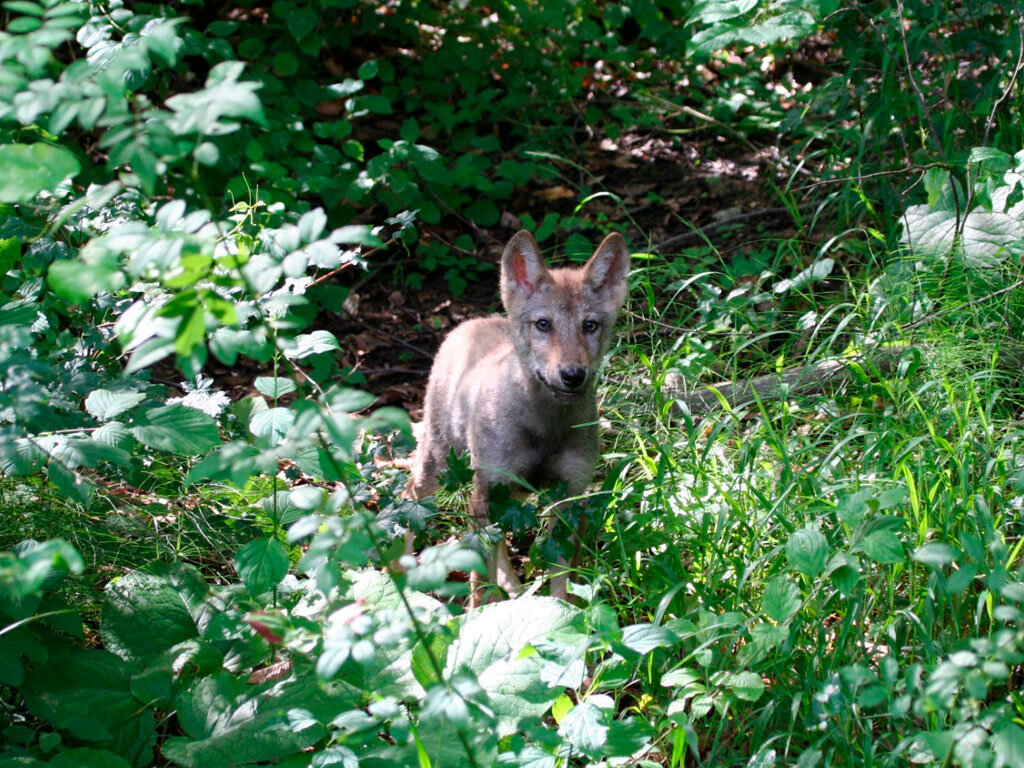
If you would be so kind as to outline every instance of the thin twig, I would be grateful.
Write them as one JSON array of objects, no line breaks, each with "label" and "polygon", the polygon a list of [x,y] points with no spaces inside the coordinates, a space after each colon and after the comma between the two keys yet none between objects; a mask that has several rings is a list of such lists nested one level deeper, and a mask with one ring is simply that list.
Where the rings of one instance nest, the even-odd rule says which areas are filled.
[{"label": "thin twig", "polygon": [[903,330],[911,330],[954,311],[961,310],[966,308],[973,307],[1024,286],[1024,277],[1014,283],[991,293],[968,301],[964,303],[931,313],[903,326]]},{"label": "thin twig", "polygon": [[904,60],[907,70],[907,74],[914,92],[918,99],[921,110],[922,119],[929,130],[937,146],[941,149],[943,145],[942,138],[930,117],[926,99],[914,76],[914,69],[909,56],[909,49],[906,34],[904,13],[902,0],[897,0],[896,6],[899,17],[899,29],[903,45]]},{"label": "thin twig", "polygon": [[1021,39],[1021,44],[1019,49],[1017,62],[1006,88],[993,105],[986,122],[985,130],[983,135],[982,146],[987,146],[990,132],[994,122],[996,114],[1001,104],[1008,98],[1016,83],[1018,77],[1024,66],[1024,32],[1019,32]]}]

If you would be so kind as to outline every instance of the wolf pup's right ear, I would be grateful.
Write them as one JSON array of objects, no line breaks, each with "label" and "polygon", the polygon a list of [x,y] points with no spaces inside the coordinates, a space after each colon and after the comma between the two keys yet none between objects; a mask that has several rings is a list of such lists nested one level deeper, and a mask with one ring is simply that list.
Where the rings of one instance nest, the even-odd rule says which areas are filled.
[{"label": "wolf pup's right ear", "polygon": [[503,252],[500,282],[501,298],[506,309],[526,299],[552,282],[550,275],[534,238],[530,232],[522,229],[512,237]]},{"label": "wolf pup's right ear", "polygon": [[613,232],[604,239],[584,266],[583,271],[584,285],[613,311],[617,312],[624,302],[627,291],[627,279],[630,263],[630,253],[622,236]]}]

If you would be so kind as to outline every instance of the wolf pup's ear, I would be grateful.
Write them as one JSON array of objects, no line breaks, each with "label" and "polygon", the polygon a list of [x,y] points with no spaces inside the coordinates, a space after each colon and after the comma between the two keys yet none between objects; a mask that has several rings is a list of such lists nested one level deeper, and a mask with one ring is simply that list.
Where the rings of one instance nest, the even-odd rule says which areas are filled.
[{"label": "wolf pup's ear", "polygon": [[583,282],[594,295],[607,304],[610,309],[617,311],[624,302],[627,290],[627,279],[630,263],[630,253],[622,236],[615,232],[607,236],[601,243],[583,268]]},{"label": "wolf pup's ear", "polygon": [[513,236],[503,251],[500,284],[502,302],[507,309],[551,283],[551,278],[534,237],[528,231],[522,230]]}]

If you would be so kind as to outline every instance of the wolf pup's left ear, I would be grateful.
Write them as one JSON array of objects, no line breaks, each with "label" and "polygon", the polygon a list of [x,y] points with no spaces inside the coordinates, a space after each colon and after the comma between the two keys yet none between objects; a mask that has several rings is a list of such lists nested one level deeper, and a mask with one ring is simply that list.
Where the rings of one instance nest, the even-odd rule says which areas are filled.
[{"label": "wolf pup's left ear", "polygon": [[616,232],[607,236],[601,243],[583,268],[583,281],[590,291],[615,310],[619,309],[624,302],[627,291],[627,278],[630,262],[630,253],[622,236]]},{"label": "wolf pup's left ear", "polygon": [[552,280],[532,233],[522,229],[512,237],[503,252],[500,282],[501,295],[504,306],[508,309],[519,301],[527,299],[537,291],[546,287]]}]

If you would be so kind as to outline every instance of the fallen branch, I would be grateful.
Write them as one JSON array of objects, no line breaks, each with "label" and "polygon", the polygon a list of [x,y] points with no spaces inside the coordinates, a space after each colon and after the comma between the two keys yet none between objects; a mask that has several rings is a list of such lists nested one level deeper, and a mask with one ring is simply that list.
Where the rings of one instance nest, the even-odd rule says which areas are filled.
[{"label": "fallen branch", "polygon": [[732,408],[753,404],[758,401],[778,401],[794,395],[819,394],[828,388],[842,386],[854,377],[853,367],[868,365],[880,372],[887,373],[894,369],[902,355],[913,347],[899,346],[878,348],[855,356],[829,359],[815,365],[778,374],[763,375],[747,381],[737,382],[724,382],[688,393],[673,393],[673,383],[669,383],[667,395],[674,398],[678,407],[694,415],[699,415],[720,408],[723,400]]}]

